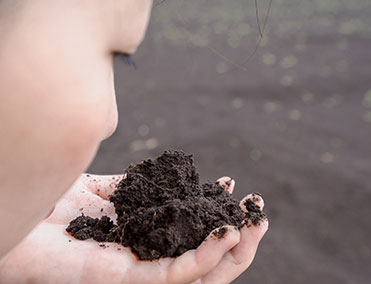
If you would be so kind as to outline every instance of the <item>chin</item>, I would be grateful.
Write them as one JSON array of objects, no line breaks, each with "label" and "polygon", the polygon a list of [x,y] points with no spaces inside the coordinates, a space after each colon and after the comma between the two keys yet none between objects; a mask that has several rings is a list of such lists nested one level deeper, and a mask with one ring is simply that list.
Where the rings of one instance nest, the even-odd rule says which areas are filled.
[{"label": "chin", "polygon": [[118,123],[118,115],[117,111],[114,111],[110,118],[108,120],[106,124],[106,128],[104,133],[102,141],[103,140],[107,139],[116,131]]}]

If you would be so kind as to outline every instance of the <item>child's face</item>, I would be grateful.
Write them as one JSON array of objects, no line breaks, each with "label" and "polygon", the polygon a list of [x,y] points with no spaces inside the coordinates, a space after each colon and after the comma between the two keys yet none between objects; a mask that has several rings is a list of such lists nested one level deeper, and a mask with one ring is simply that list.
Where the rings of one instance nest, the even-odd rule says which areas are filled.
[{"label": "child's face", "polygon": [[[93,158],[101,141],[112,133],[116,127],[117,117],[113,77],[113,52],[133,53],[143,38],[148,21],[152,0],[0,0],[0,138],[0,158],[2,165],[0,175],[0,188],[4,188],[0,203],[1,210],[10,218],[5,218],[1,228],[12,228],[4,240],[5,246],[0,246],[0,256],[8,251],[39,222],[46,216],[50,209],[66,190],[87,167]],[[27,188],[23,185],[27,179]]]},{"label": "child's face", "polygon": [[[104,139],[114,131],[117,123],[117,116],[112,69],[114,52],[130,54],[135,51],[143,39],[149,18],[152,0],[49,0],[25,0],[0,2],[0,37],[2,42],[0,46],[0,74],[3,79],[2,93],[23,93],[36,94],[40,97],[49,96],[49,100],[43,100],[44,107],[49,107],[54,117],[62,116],[74,111],[73,108],[79,108],[95,126],[100,139]],[[23,99],[14,103],[20,106],[27,103]],[[16,96],[9,100],[18,100]]]}]

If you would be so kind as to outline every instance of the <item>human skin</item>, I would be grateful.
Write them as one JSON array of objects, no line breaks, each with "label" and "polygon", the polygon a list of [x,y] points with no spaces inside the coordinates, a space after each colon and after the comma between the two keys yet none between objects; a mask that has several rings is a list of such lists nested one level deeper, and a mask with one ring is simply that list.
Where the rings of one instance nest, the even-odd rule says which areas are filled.
[{"label": "human skin", "polygon": [[[102,140],[110,136],[118,124],[113,77],[113,53],[133,54],[141,42],[146,29],[152,4],[152,0],[0,0],[0,170],[0,230],[1,234],[0,251],[0,281],[8,279],[7,283],[94,283],[100,279],[98,273],[104,271],[105,283],[145,283],[132,279],[149,276],[147,283],[186,283],[203,279],[204,283],[227,283],[239,275],[251,262],[257,245],[267,228],[267,221],[260,227],[243,227],[240,232],[232,230],[224,240],[216,242],[208,241],[198,249],[176,259],[165,259],[160,262],[167,264],[157,271],[154,264],[136,261],[128,250],[101,249],[93,242],[68,241],[69,237],[63,229],[71,217],[70,212],[86,206],[93,198],[97,207],[107,206],[107,201],[91,193],[82,196],[79,191],[88,189],[85,175],[81,176],[92,160]],[[224,270],[225,282],[207,282],[210,277],[224,278],[219,275],[228,264],[235,268]],[[43,221],[57,202],[70,187],[69,192],[61,199],[52,215]],[[92,278],[81,277],[95,268]],[[119,277],[107,276],[113,268]],[[205,256],[200,262],[196,255]],[[130,270],[123,269],[130,262]],[[94,267],[94,258],[100,264]],[[62,270],[64,279],[59,278]],[[31,230],[41,222],[31,234]],[[102,184],[106,178],[101,176]]]},{"label": "human skin", "polygon": [[[101,247],[98,243],[92,240],[82,241],[75,239],[65,232],[68,223],[82,213],[98,218],[105,214],[115,221],[116,217],[113,204],[108,201],[108,195],[113,192],[115,186],[122,176],[104,176],[82,175],[57,204],[52,214],[36,227],[34,231],[0,263],[0,279],[5,283],[101,283],[150,284],[184,284],[188,283],[197,284],[225,284],[229,283],[243,272],[252,262],[260,240],[268,228],[267,220],[262,220],[261,226],[245,226],[238,230],[231,226],[225,226],[228,230],[225,237],[220,240],[211,233],[207,239],[195,250],[191,250],[176,258],[164,258],[157,261],[140,261],[131,253],[130,249],[114,243],[104,243],[106,247]],[[249,195],[245,198],[250,198],[263,209],[264,201],[258,196]],[[226,188],[231,194],[235,185],[233,180]],[[219,182],[225,185],[231,178],[224,177]]]},{"label": "human skin", "polygon": [[0,188],[1,192],[0,207],[0,229],[1,233],[0,256],[4,255],[22,239],[38,223],[45,217],[57,201],[87,167],[94,156],[101,141],[113,132],[117,123],[117,115],[112,67],[113,63],[113,52],[133,53],[143,38],[152,4],[150,0],[91,0],[87,1],[77,0],[1,0],[0,5],[0,78]]}]

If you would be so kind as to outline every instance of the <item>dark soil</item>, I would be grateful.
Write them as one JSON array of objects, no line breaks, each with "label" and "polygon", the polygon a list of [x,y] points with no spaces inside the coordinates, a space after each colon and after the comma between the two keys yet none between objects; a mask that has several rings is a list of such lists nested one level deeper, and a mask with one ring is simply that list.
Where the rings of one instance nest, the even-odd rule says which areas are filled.
[{"label": "dark soil", "polygon": [[247,199],[244,203],[245,206],[247,211],[248,211],[246,214],[246,219],[251,221],[254,225],[258,225],[263,218],[265,218],[265,214],[261,211],[260,207],[254,203],[251,199]]},{"label": "dark soil", "polygon": [[[110,200],[114,205],[118,217],[116,226],[107,216],[97,219],[82,215],[71,222],[66,231],[78,239],[84,240],[90,238],[100,242],[106,241],[120,243],[130,248],[141,260],[151,260],[163,257],[176,257],[191,249],[197,248],[213,229],[226,225],[241,226],[244,217],[238,201],[231,196],[219,183],[205,183],[200,185],[199,176],[193,163],[192,155],[187,155],[182,151],[165,151],[161,156],[154,160],[147,160],[131,166],[125,170],[126,178],[121,180]],[[257,224],[265,216],[254,202],[245,201],[245,206],[250,212],[245,215],[252,223]],[[227,231],[226,229],[219,229],[214,235],[218,238],[223,238]]]},{"label": "dark soil", "polygon": [[81,240],[85,240],[91,238],[97,241],[101,242],[105,241],[108,233],[115,226],[108,216],[104,216],[100,219],[96,218],[92,218],[83,214],[72,221],[71,221],[67,229],[67,232],[71,233],[74,237]]}]

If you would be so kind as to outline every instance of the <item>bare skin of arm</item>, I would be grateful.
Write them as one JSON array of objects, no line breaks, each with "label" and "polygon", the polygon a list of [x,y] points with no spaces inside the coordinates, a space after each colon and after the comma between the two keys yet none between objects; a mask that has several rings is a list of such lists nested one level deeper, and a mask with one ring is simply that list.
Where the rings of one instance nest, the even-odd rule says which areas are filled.
[{"label": "bare skin of arm", "polygon": [[[63,230],[68,221],[80,214],[79,208],[91,203],[99,215],[100,208],[112,209],[105,198],[96,194],[97,185],[109,194],[113,177],[95,177],[96,186],[82,173],[91,162],[102,140],[110,136],[118,124],[113,77],[113,52],[134,53],[142,40],[148,23],[152,0],[0,0],[0,195],[0,229],[1,233],[0,252],[0,282],[11,283],[102,283],[172,283],[229,283],[246,269],[253,260],[259,242],[268,228],[268,222],[263,222],[261,226],[245,226],[239,231],[232,228],[224,240],[207,240],[196,250],[190,251],[178,258],[161,260],[160,264],[137,261],[128,249],[101,250],[94,242],[73,240],[73,250],[69,245],[69,235]],[[45,219],[56,203],[55,212]]]}]

